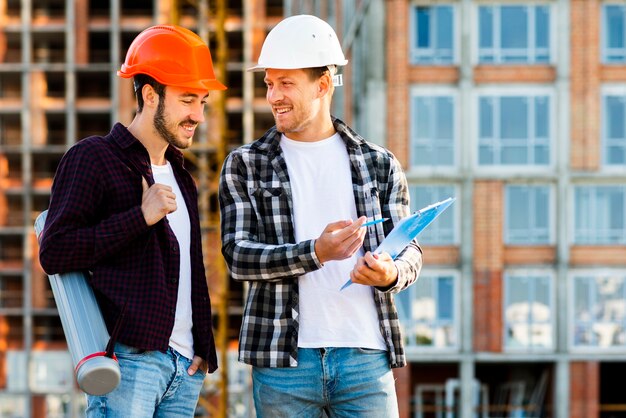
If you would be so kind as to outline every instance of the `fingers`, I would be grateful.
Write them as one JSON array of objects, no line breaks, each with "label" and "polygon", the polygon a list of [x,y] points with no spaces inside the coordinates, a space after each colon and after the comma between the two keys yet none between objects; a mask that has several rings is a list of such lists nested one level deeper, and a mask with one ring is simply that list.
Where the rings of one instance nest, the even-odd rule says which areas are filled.
[{"label": "fingers", "polygon": [[364,256],[359,259],[351,273],[350,277],[353,282],[366,285],[385,287],[395,282],[398,272],[392,258],[386,253],[378,254],[367,252]]},{"label": "fingers", "polygon": [[202,359],[202,358],[198,356],[194,356],[192,360],[192,362],[187,371],[189,375],[194,375],[197,371],[199,369],[206,373],[208,368],[206,361]]},{"label": "fingers", "polygon": [[342,260],[351,257],[362,245],[366,232],[365,228],[360,228],[367,218],[362,217],[354,222],[350,220],[344,221],[340,221],[329,224],[327,226],[315,243],[315,249],[317,256],[321,263],[332,260]]},{"label": "fingers", "polygon": [[142,178],[142,185],[143,191],[141,209],[147,224],[150,226],[155,224],[168,214],[173,212],[177,209],[176,196],[173,192],[171,187],[163,184],[156,183],[146,188],[147,184],[146,180]]}]

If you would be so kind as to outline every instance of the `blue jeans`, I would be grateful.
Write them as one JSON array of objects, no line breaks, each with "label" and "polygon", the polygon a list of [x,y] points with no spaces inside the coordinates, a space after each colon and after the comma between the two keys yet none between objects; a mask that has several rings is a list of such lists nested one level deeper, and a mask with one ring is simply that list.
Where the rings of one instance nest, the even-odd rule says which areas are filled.
[{"label": "blue jeans", "polygon": [[199,395],[205,376],[203,371],[199,370],[192,376],[188,375],[187,370],[192,362],[170,347],[165,353],[157,351],[142,351],[117,342],[115,346],[115,353],[118,359],[121,371],[121,382],[115,390],[103,396],[97,396],[87,395],[87,405],[86,414],[88,418],[101,417],[111,418],[186,417],[193,417]]},{"label": "blue jeans", "polygon": [[352,348],[298,348],[298,366],[294,368],[266,368],[254,367],[252,371],[254,400],[257,418],[265,418],[294,417],[303,418],[327,416],[331,418],[340,417],[356,417],[389,418],[398,417],[398,408],[393,374],[389,366],[387,352],[379,350]]}]

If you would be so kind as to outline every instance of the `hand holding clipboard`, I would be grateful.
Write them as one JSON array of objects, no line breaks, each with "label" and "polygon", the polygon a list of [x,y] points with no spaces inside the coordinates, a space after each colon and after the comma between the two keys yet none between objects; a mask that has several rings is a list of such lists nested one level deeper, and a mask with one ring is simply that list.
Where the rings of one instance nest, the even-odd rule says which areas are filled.
[{"label": "hand holding clipboard", "polygon": [[[378,254],[386,252],[394,259],[403,251],[405,247],[419,235],[428,225],[454,202],[456,198],[451,197],[442,201],[434,203],[419,210],[413,214],[399,221],[399,222],[373,253]],[[339,289],[342,290],[351,285],[352,281],[350,279]]]}]

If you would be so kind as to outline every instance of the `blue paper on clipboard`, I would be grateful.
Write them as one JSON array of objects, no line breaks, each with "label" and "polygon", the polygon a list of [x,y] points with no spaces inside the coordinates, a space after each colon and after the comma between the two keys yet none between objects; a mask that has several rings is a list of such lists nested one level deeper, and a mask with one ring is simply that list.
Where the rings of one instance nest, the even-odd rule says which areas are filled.
[{"label": "blue paper on clipboard", "polygon": [[[401,220],[374,251],[374,253],[378,254],[386,252],[394,259],[402,252],[407,245],[413,240],[432,222],[456,200],[456,198],[451,197],[442,201],[434,203],[419,210],[413,214]],[[342,290],[353,283],[349,278],[348,281],[339,289]]]}]

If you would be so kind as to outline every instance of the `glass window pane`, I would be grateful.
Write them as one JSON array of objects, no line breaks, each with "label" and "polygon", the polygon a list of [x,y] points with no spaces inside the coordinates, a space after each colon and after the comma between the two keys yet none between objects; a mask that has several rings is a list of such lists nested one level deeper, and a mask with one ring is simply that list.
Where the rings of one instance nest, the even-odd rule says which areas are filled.
[{"label": "glass window pane", "polygon": [[435,160],[438,166],[450,166],[454,165],[454,150],[452,146],[437,146],[435,150]]},{"label": "glass window pane", "polygon": [[500,163],[504,165],[523,165],[528,164],[528,148],[524,146],[503,146],[502,148],[501,159]]},{"label": "glass window pane", "polygon": [[501,45],[503,49],[513,49],[515,48],[524,49],[528,48],[528,21],[527,6],[501,6]]},{"label": "glass window pane", "polygon": [[548,138],[549,114],[548,101],[548,97],[535,97],[535,138]]},{"label": "glass window pane", "polygon": [[398,313],[400,321],[407,322],[411,317],[411,304],[410,297],[411,291],[403,291],[396,295],[395,295],[394,299]]},{"label": "glass window pane", "polygon": [[617,165],[626,163],[626,151],[625,147],[620,145],[621,146],[607,146],[607,159],[606,163],[610,165]]},{"label": "glass window pane", "polygon": [[479,48],[493,48],[493,7],[482,6],[484,7],[479,7]]},{"label": "glass window pane", "polygon": [[437,115],[437,133],[436,138],[451,141],[453,137],[454,120],[453,119],[453,100],[449,97],[436,97]]},{"label": "glass window pane", "polygon": [[524,277],[519,277],[513,276],[509,278],[508,282],[509,292],[508,290],[509,305],[521,303],[527,303],[530,297],[530,291],[528,278]]},{"label": "glass window pane", "polygon": [[493,102],[492,98],[483,97],[479,99],[480,115],[480,138],[489,138],[493,137]]},{"label": "glass window pane", "polygon": [[417,44],[418,48],[427,48],[431,46],[430,35],[430,7],[416,7],[417,23]]},{"label": "glass window pane", "polygon": [[549,203],[550,189],[546,186],[512,186],[510,185],[506,187],[506,198],[505,239],[507,244],[535,244],[546,243],[550,240],[549,225]]},{"label": "glass window pane", "polygon": [[624,97],[616,96],[607,96],[605,100],[606,106],[607,130],[607,136],[611,139],[626,139],[626,123],[624,119],[626,114],[626,101]]},{"label": "glass window pane", "polygon": [[412,157],[412,165],[417,166],[423,165],[426,166],[432,164],[431,151],[431,146],[418,145],[413,148]]},{"label": "glass window pane", "polygon": [[411,137],[413,141],[411,151],[411,164],[427,166],[448,166],[453,165],[455,159],[454,154],[454,98],[449,96],[414,96],[412,102]]},{"label": "glass window pane", "polygon": [[527,215],[526,205],[529,200],[528,188],[524,187],[507,187],[508,195],[507,205],[508,221],[509,228],[516,230],[527,230],[529,227],[529,218]]},{"label": "glass window pane", "polygon": [[480,146],[479,149],[479,164],[482,165],[491,165],[495,164],[494,153],[494,152],[492,147],[484,146]]},{"label": "glass window pane", "polygon": [[591,321],[592,317],[590,304],[589,301],[589,297],[591,296],[590,281],[588,278],[578,277],[574,280],[575,286],[574,290],[575,294],[574,307],[576,320],[584,322]]},{"label": "glass window pane", "polygon": [[[536,302],[544,306],[549,307],[550,303],[550,279],[547,277],[537,277],[535,284],[535,293],[534,297]],[[545,318],[535,318],[535,320],[548,320],[551,316],[550,310],[547,310],[548,316]]]},{"label": "glass window pane", "polygon": [[440,277],[438,281],[438,318],[445,320],[453,320],[453,277]]},{"label": "glass window pane", "polygon": [[432,129],[431,125],[432,115],[432,101],[430,98],[422,97],[415,97],[415,103],[414,120],[416,121],[415,128],[415,137],[421,139],[428,139],[432,137]]},{"label": "glass window pane", "polygon": [[545,165],[549,164],[549,147],[546,145],[537,145],[534,149],[534,161],[530,162],[536,165]]},{"label": "glass window pane", "polygon": [[536,48],[549,48],[549,6],[538,6],[535,8],[536,18]]},{"label": "glass window pane", "polygon": [[532,347],[549,348],[553,347],[552,336],[552,316],[550,276],[505,275],[506,308],[504,313],[506,325],[507,347]]},{"label": "glass window pane", "polygon": [[626,6],[610,5],[606,5],[607,33],[607,43],[609,48],[624,48],[625,46],[625,15]]},{"label": "glass window pane", "polygon": [[437,47],[440,49],[447,49],[452,50],[453,46],[453,16],[452,7],[446,6],[436,7],[437,21]]},{"label": "glass window pane", "polygon": [[527,99],[524,97],[502,97],[500,100],[500,125],[501,134],[500,136],[502,140],[513,139],[528,139],[528,112]]},{"label": "glass window pane", "polygon": [[610,212],[609,225],[611,230],[615,230],[618,234],[624,227],[624,197],[622,193],[617,192],[610,195]]},{"label": "glass window pane", "polygon": [[626,244],[626,229],[624,219],[624,201],[626,190],[625,186],[580,186],[575,189],[575,243],[582,244],[600,245],[607,244]]},{"label": "glass window pane", "polygon": [[535,227],[548,229],[549,217],[548,211],[549,209],[549,187],[535,187],[534,190],[534,211]]},{"label": "glass window pane", "polygon": [[435,301],[433,293],[433,278],[429,277],[422,277],[416,284],[416,300],[413,305],[415,307],[420,307],[423,309],[413,309],[413,319],[427,319],[431,320],[435,318]]}]

